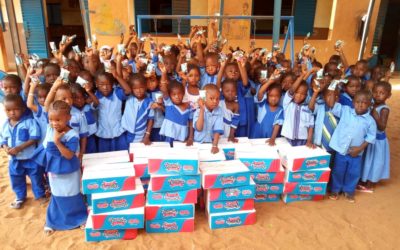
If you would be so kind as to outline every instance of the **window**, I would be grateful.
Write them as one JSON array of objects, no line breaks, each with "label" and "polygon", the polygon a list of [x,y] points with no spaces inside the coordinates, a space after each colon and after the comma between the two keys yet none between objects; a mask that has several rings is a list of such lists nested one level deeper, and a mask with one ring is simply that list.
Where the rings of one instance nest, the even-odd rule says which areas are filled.
[{"label": "window", "polygon": [[[190,0],[135,0],[135,14],[138,15],[190,15]],[[169,34],[176,34],[180,30],[180,34],[188,34],[190,30],[190,20],[181,20],[180,23],[176,20],[169,19],[161,20],[162,19],[157,20],[157,26],[155,26],[155,20],[141,20],[142,30],[143,33],[148,33]]]}]

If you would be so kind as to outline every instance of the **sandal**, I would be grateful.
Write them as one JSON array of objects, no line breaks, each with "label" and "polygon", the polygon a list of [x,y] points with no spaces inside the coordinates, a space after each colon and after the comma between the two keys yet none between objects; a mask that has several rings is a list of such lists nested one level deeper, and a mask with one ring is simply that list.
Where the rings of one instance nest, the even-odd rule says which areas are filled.
[{"label": "sandal", "polygon": [[10,205],[11,208],[16,209],[20,209],[22,206],[24,202],[24,200],[17,200],[17,199],[13,201]]},{"label": "sandal", "polygon": [[334,200],[338,200],[339,198],[339,194],[337,193],[332,193],[329,195],[329,199]]},{"label": "sandal", "polygon": [[40,205],[46,205],[44,204],[48,203],[49,199],[49,197],[48,199],[45,195],[44,197],[41,197],[36,200],[38,201]]},{"label": "sandal", "polygon": [[344,196],[348,202],[353,203],[355,203],[355,200],[354,195],[351,195],[347,193],[344,193]]},{"label": "sandal", "polygon": [[373,188],[370,188],[363,185],[357,185],[357,186],[356,190],[362,192],[368,193],[372,193],[374,192]]},{"label": "sandal", "polygon": [[52,228],[45,226],[44,228],[44,232],[46,236],[50,236],[51,235],[55,232]]}]

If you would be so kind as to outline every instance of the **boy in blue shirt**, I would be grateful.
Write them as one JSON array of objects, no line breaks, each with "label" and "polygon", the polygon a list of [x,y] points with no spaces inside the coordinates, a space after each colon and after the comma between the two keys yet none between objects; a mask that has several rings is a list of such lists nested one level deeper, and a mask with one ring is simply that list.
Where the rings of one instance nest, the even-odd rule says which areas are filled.
[{"label": "boy in blue shirt", "polygon": [[194,141],[202,143],[212,143],[212,147],[211,152],[215,154],[219,152],[218,145],[219,138],[224,132],[223,118],[223,114],[222,110],[219,106],[220,93],[217,86],[212,84],[205,85],[206,95],[205,101],[199,98],[199,108],[195,112],[193,120],[194,134]]},{"label": "boy in blue shirt", "polygon": [[377,127],[375,121],[369,113],[369,108],[371,104],[371,93],[367,90],[363,90],[356,93],[353,101],[354,109],[344,105],[333,111],[334,115],[340,118],[338,125],[333,134],[329,144],[330,148],[336,151],[335,161],[331,176],[332,178],[330,199],[337,200],[339,197],[339,192],[343,192],[346,198],[350,202],[355,202],[354,197],[355,190],[361,174],[361,164],[363,151],[370,143],[374,145]]},{"label": "boy in blue shirt", "polygon": [[25,105],[21,96],[14,94],[10,94],[5,97],[4,102],[5,111],[8,119],[2,127],[0,139],[1,139],[1,147],[6,151],[9,156],[9,172],[12,188],[17,198],[10,204],[10,208],[19,209],[26,199],[27,194],[26,175],[30,177],[32,185],[32,190],[36,199],[41,201],[42,204],[48,200],[45,197],[45,190],[43,184],[43,170],[31,159],[33,155],[37,143],[40,139],[40,129],[35,120],[28,116],[24,115],[25,109]]}]

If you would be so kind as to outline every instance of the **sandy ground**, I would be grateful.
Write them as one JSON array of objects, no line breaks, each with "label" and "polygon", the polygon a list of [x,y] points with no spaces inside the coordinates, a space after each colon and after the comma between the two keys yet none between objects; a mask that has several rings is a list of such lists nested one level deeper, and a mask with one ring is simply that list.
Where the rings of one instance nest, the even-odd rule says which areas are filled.
[{"label": "sandy ground", "polygon": [[400,242],[399,232],[400,228],[400,171],[398,162],[400,161],[400,132],[399,128],[400,116],[400,101],[400,80],[393,81],[394,88],[392,97],[389,101],[391,112],[387,131],[391,148],[391,180],[380,183],[374,194],[356,193],[356,204],[351,204],[344,200],[332,201],[328,199],[318,202],[305,202],[286,204],[282,202],[274,203],[260,203],[256,205],[258,223],[256,225],[210,231],[204,211],[197,210],[195,218],[195,232],[191,233],[171,234],[146,234],[142,229],[136,240],[130,241],[108,241],[96,243],[85,243],[84,232],[79,229],[56,233],[48,238],[42,233],[45,217],[46,207],[42,207],[32,199],[32,192],[28,193],[28,200],[23,209],[15,210],[9,208],[9,204],[14,198],[9,182],[7,167],[7,157],[3,151],[0,155],[0,242],[2,249],[124,249],[220,249],[224,248],[235,249],[263,249],[267,248],[284,249],[292,249],[296,247],[311,249],[327,248],[344,249],[398,249]]}]

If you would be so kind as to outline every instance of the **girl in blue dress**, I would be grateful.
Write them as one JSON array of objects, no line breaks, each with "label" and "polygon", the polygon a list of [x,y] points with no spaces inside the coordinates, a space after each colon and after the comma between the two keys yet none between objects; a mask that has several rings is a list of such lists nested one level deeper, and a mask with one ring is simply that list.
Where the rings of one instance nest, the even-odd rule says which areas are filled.
[{"label": "girl in blue dress", "polygon": [[189,103],[183,101],[185,91],[183,85],[178,82],[173,80],[169,83],[167,88],[165,81],[161,81],[161,89],[164,95],[165,117],[162,125],[160,131],[160,135],[165,136],[167,141],[173,146],[173,141],[186,141],[188,146],[193,145],[194,130],[192,125],[193,113]]},{"label": "girl in blue dress", "polygon": [[283,108],[279,104],[281,96],[282,89],[280,83],[274,83],[274,79],[270,79],[262,84],[254,99],[258,106],[258,111],[257,120],[254,127],[253,132],[253,138],[269,138],[268,143],[270,145],[275,145],[275,140],[279,133],[281,127],[283,123]]},{"label": "girl in blue dress", "polygon": [[52,234],[55,230],[70,230],[81,226],[85,224],[87,217],[87,209],[84,202],[82,194],[80,192],[80,181],[81,177],[79,160],[77,156],[79,153],[79,135],[75,130],[68,126],[69,121],[71,118],[70,112],[71,108],[66,102],[58,100],[50,105],[48,114],[49,124],[43,144],[44,146],[41,155],[45,154],[46,164],[46,171],[48,172],[50,188],[52,193],[46,216],[46,222],[44,232],[48,235]]},{"label": "girl in blue dress", "polygon": [[390,152],[388,140],[385,131],[386,128],[390,110],[385,101],[391,96],[391,85],[387,82],[382,81],[375,84],[373,90],[373,97],[374,103],[371,111],[371,115],[377,123],[377,132],[375,144],[369,144],[365,152],[361,178],[362,183],[358,186],[358,190],[366,192],[373,192],[373,189],[376,183],[383,179],[389,179],[390,171]]}]

